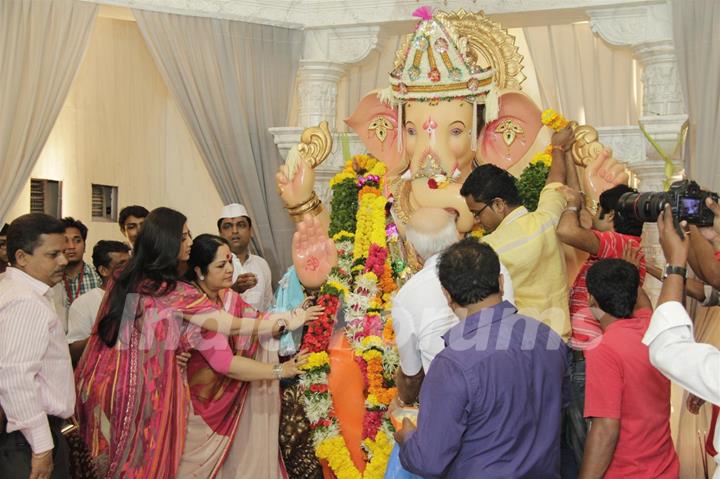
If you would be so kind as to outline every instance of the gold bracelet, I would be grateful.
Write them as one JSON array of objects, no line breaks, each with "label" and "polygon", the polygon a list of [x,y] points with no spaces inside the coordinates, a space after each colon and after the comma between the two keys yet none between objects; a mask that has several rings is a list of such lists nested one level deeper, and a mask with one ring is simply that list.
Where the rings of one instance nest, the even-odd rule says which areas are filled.
[{"label": "gold bracelet", "polygon": [[317,196],[315,192],[313,191],[310,197],[306,200],[298,204],[290,206],[291,205],[285,205],[285,208],[289,210],[296,210],[301,208],[305,206],[309,203],[313,202],[317,200]]},{"label": "gold bracelet", "polygon": [[311,202],[301,207],[302,208],[292,209],[288,210],[289,214],[294,215],[301,215],[316,208],[321,202],[320,198],[316,198]]},{"label": "gold bracelet", "polygon": [[294,222],[298,223],[302,221],[305,215],[316,216],[320,214],[323,211],[322,202],[318,197],[316,200],[306,207],[301,209],[290,210],[288,211]]}]

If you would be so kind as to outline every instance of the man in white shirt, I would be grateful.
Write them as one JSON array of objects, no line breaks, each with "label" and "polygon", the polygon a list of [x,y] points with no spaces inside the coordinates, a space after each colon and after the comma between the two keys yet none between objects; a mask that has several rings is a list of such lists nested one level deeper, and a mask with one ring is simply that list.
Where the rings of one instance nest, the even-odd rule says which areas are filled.
[{"label": "man in white shirt", "polygon": [[[670,379],[698,397],[716,405],[720,405],[720,350],[708,344],[697,344],[694,339],[692,321],[682,305],[686,273],[686,265],[690,248],[689,234],[680,235],[674,228],[671,208],[667,206],[657,221],[661,245],[666,259],[668,263],[657,307],[643,341],[649,348],[651,362],[657,369]],[[715,451],[720,451],[720,428],[716,428],[713,443]],[[717,465],[713,479],[720,479],[720,453],[713,457]]]},{"label": "man in white shirt", "polygon": [[127,264],[130,258],[130,248],[122,242],[101,240],[94,246],[92,256],[94,268],[102,279],[101,285],[81,295],[70,307],[69,311],[67,340],[70,349],[73,365],[77,364],[90,336],[98,314],[108,281],[114,276],[116,272],[122,270]]},{"label": "man in white shirt", "polygon": [[234,268],[233,279],[234,284],[233,289],[239,293],[246,302],[259,311],[267,311],[271,305],[273,300],[272,280],[270,268],[266,260],[259,256],[250,253],[249,248],[252,237],[252,221],[243,205],[235,203],[224,206],[217,223],[219,235],[229,242],[233,257],[233,264]]},{"label": "man in white shirt", "polygon": [[65,227],[61,221],[44,214],[27,214],[13,221],[8,232],[8,253],[10,264],[0,284],[0,405],[4,414],[0,414],[0,477],[7,478],[70,478],[68,446],[61,432],[64,420],[73,414],[75,403],[75,391],[72,369],[63,326],[53,306],[51,287],[62,280],[67,261],[63,253],[65,245]]},{"label": "man in white shirt", "polygon": [[[453,326],[460,322],[449,306],[442,291],[438,276],[437,263],[439,254],[447,248],[458,241],[458,236],[453,215],[441,209],[422,209],[415,212],[408,223],[406,234],[407,239],[424,264],[422,269],[414,275],[408,281],[399,291],[393,300],[392,317],[400,358],[400,367],[398,373],[398,390],[400,403],[411,404],[416,402],[422,380],[435,356],[443,350],[445,346],[442,336]],[[504,278],[504,300],[515,301],[510,275],[501,263],[501,272]]]}]

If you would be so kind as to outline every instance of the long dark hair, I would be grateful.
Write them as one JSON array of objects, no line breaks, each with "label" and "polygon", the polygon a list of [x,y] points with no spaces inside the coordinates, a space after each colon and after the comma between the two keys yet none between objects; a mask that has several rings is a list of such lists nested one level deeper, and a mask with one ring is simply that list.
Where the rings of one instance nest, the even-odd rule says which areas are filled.
[{"label": "long dark hair", "polygon": [[114,347],[117,341],[126,301],[127,295],[140,292],[145,295],[161,296],[175,289],[178,279],[178,257],[182,241],[183,228],[187,219],[182,213],[169,208],[162,207],[154,210],[148,215],[138,235],[130,262],[118,277],[109,294],[107,311],[98,324],[98,333],[102,341],[109,347]]},{"label": "long dark hair", "polygon": [[207,274],[209,266],[215,258],[218,248],[223,245],[229,246],[229,243],[222,237],[210,234],[202,234],[193,240],[193,244],[191,248],[190,257],[188,261],[188,269],[185,275],[185,279],[189,281],[195,281],[198,279],[194,268],[198,267],[203,274]]}]

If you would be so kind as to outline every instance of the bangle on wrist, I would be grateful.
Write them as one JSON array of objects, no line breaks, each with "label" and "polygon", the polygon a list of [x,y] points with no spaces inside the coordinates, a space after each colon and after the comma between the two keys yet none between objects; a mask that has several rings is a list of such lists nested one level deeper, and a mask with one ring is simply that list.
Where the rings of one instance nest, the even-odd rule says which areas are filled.
[{"label": "bangle on wrist", "polygon": [[283,369],[283,365],[279,363],[273,366],[273,374],[277,380],[281,380],[282,378]]},{"label": "bangle on wrist", "polygon": [[577,213],[579,212],[579,207],[575,206],[567,206],[566,209],[566,211],[571,211]]},{"label": "bangle on wrist", "polygon": [[553,152],[557,150],[558,151],[565,152],[565,148],[563,146],[559,145],[553,145],[552,144],[551,149]]},{"label": "bangle on wrist", "polygon": [[418,407],[419,403],[416,401],[412,403],[405,403],[398,394],[396,397],[397,401],[401,408],[402,407]]}]

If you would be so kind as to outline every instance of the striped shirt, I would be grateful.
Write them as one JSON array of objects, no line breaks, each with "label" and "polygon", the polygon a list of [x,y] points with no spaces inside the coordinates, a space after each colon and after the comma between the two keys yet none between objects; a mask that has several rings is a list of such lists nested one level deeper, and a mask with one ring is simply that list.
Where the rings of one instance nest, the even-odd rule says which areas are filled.
[{"label": "striped shirt", "polygon": [[[602,259],[621,258],[625,244],[636,248],[640,246],[641,238],[612,231],[603,232],[592,230],[599,241],[598,251],[596,255],[591,255],[583,265],[571,289],[570,296],[570,309],[572,328],[571,346],[575,349],[589,349],[598,345],[603,333],[599,321],[595,319],[589,307],[589,294],[587,288],[587,273],[590,267]],[[641,253],[639,273],[640,273],[641,285],[644,280],[646,272],[646,262],[644,253]]]},{"label": "striped shirt", "polygon": [[78,274],[73,278],[66,277],[53,288],[54,300],[54,305],[63,326],[64,332],[67,334],[69,330],[69,309],[74,301],[84,294],[96,288],[102,287],[102,279],[92,266],[83,262],[83,267],[82,274]]},{"label": "striped shirt", "polygon": [[20,270],[9,266],[0,284],[0,403],[7,417],[7,432],[20,431],[26,438],[35,454],[53,449],[53,441],[46,415],[68,418],[73,414],[75,403],[75,393],[72,366],[62,324],[54,310],[51,288]]}]

